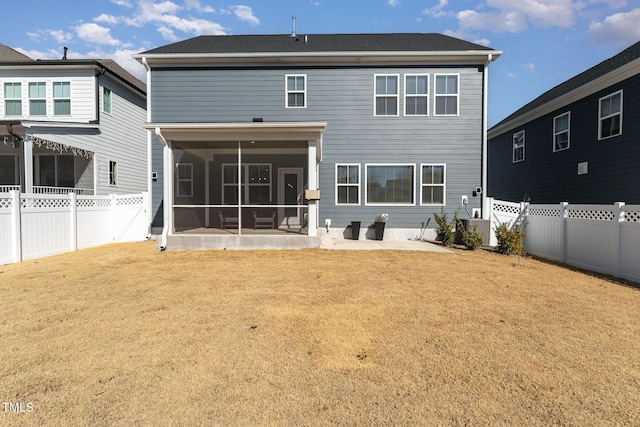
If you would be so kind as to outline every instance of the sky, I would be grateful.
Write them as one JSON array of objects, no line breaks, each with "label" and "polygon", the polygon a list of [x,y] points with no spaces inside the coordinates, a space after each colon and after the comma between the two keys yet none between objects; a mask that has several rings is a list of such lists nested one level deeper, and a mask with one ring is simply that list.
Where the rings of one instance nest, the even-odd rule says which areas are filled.
[{"label": "sky", "polygon": [[131,58],[133,54],[200,35],[287,34],[292,32],[292,16],[296,16],[296,34],[392,33],[402,32],[441,33],[503,51],[503,55],[489,66],[488,125],[493,125],[546,91],[640,41],[640,0],[276,0],[19,0],[20,7],[29,11],[25,18],[9,19],[15,14],[6,15],[0,31],[0,42],[35,59],[61,59],[65,45],[68,49],[68,58],[113,59],[144,81],[146,77],[144,67]]}]

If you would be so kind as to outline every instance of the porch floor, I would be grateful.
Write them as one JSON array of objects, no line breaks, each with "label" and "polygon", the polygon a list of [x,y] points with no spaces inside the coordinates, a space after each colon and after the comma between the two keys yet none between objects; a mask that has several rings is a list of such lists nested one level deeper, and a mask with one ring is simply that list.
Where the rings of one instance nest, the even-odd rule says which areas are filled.
[{"label": "porch floor", "polygon": [[248,229],[243,228],[240,236],[237,230],[213,228],[197,228],[181,231],[167,236],[166,247],[162,249],[158,239],[158,248],[165,250],[196,250],[219,249],[291,249],[314,248],[320,247],[320,237],[311,237],[307,235],[307,229]]},{"label": "porch floor", "polygon": [[[295,235],[306,236],[309,229],[305,228],[288,228],[264,229],[242,228],[240,234],[243,236],[261,236],[270,235],[274,236]],[[234,228],[223,229],[215,227],[201,227],[197,228],[189,229],[175,231],[175,235],[206,235],[229,236],[237,236],[239,233],[237,228],[233,229]]]}]

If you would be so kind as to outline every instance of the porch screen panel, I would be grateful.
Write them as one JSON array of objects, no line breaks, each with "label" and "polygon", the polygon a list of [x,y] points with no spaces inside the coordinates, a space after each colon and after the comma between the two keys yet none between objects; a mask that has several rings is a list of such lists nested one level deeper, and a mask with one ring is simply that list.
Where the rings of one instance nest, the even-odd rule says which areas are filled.
[{"label": "porch screen panel", "polygon": [[237,165],[223,165],[223,204],[238,204],[238,169]]},{"label": "porch screen panel", "polygon": [[57,168],[57,187],[75,188],[74,163],[74,156],[68,155],[63,156],[58,156],[57,161],[58,161]]},{"label": "porch screen panel", "polygon": [[18,183],[16,179],[16,156],[10,155],[0,155],[0,185],[17,185]]},{"label": "porch screen panel", "polygon": [[54,187],[55,185],[56,174],[55,165],[55,156],[51,155],[44,155],[39,157],[39,185],[44,186],[49,186]]}]

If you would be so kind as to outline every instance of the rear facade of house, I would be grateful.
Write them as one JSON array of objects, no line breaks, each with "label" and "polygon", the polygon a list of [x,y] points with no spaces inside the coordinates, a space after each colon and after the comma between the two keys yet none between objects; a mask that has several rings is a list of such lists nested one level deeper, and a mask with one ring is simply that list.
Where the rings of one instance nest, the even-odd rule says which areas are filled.
[{"label": "rear facade of house", "polygon": [[489,130],[488,194],[494,198],[516,202],[526,200],[540,204],[567,202],[575,204],[610,204],[616,202],[640,205],[640,41],[618,54],[552,89],[523,107]]},{"label": "rear facade of house", "polygon": [[135,55],[147,67],[150,98],[147,128],[152,134],[153,206],[155,230],[170,234],[210,229],[229,230],[255,229],[292,230],[313,237],[323,233],[347,236],[350,222],[360,221],[364,230],[378,216],[387,215],[387,232],[410,237],[431,219],[434,213],[461,211],[461,216],[482,216],[487,67],[501,52],[439,34],[203,36]]}]

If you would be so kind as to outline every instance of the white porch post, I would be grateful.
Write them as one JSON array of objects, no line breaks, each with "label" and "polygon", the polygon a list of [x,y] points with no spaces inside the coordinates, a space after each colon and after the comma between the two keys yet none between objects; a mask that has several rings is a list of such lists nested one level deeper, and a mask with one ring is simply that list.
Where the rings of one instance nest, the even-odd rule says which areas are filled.
[{"label": "white porch post", "polygon": [[[308,141],[308,190],[317,190],[317,181],[318,183],[317,174],[317,141]],[[308,200],[308,236],[313,237],[317,237],[318,207],[318,200]]]},{"label": "white porch post", "polygon": [[23,154],[22,164],[24,169],[24,174],[21,176],[24,178],[23,189],[24,193],[33,193],[33,143],[30,137],[25,137],[22,142],[23,146],[22,154]]},{"label": "white porch post", "polygon": [[164,229],[166,230],[166,234],[173,234],[175,230],[174,223],[173,195],[174,181],[174,155],[171,142],[167,141],[163,148],[163,154],[164,162],[163,166],[164,190],[164,203],[163,207],[164,221]]}]

